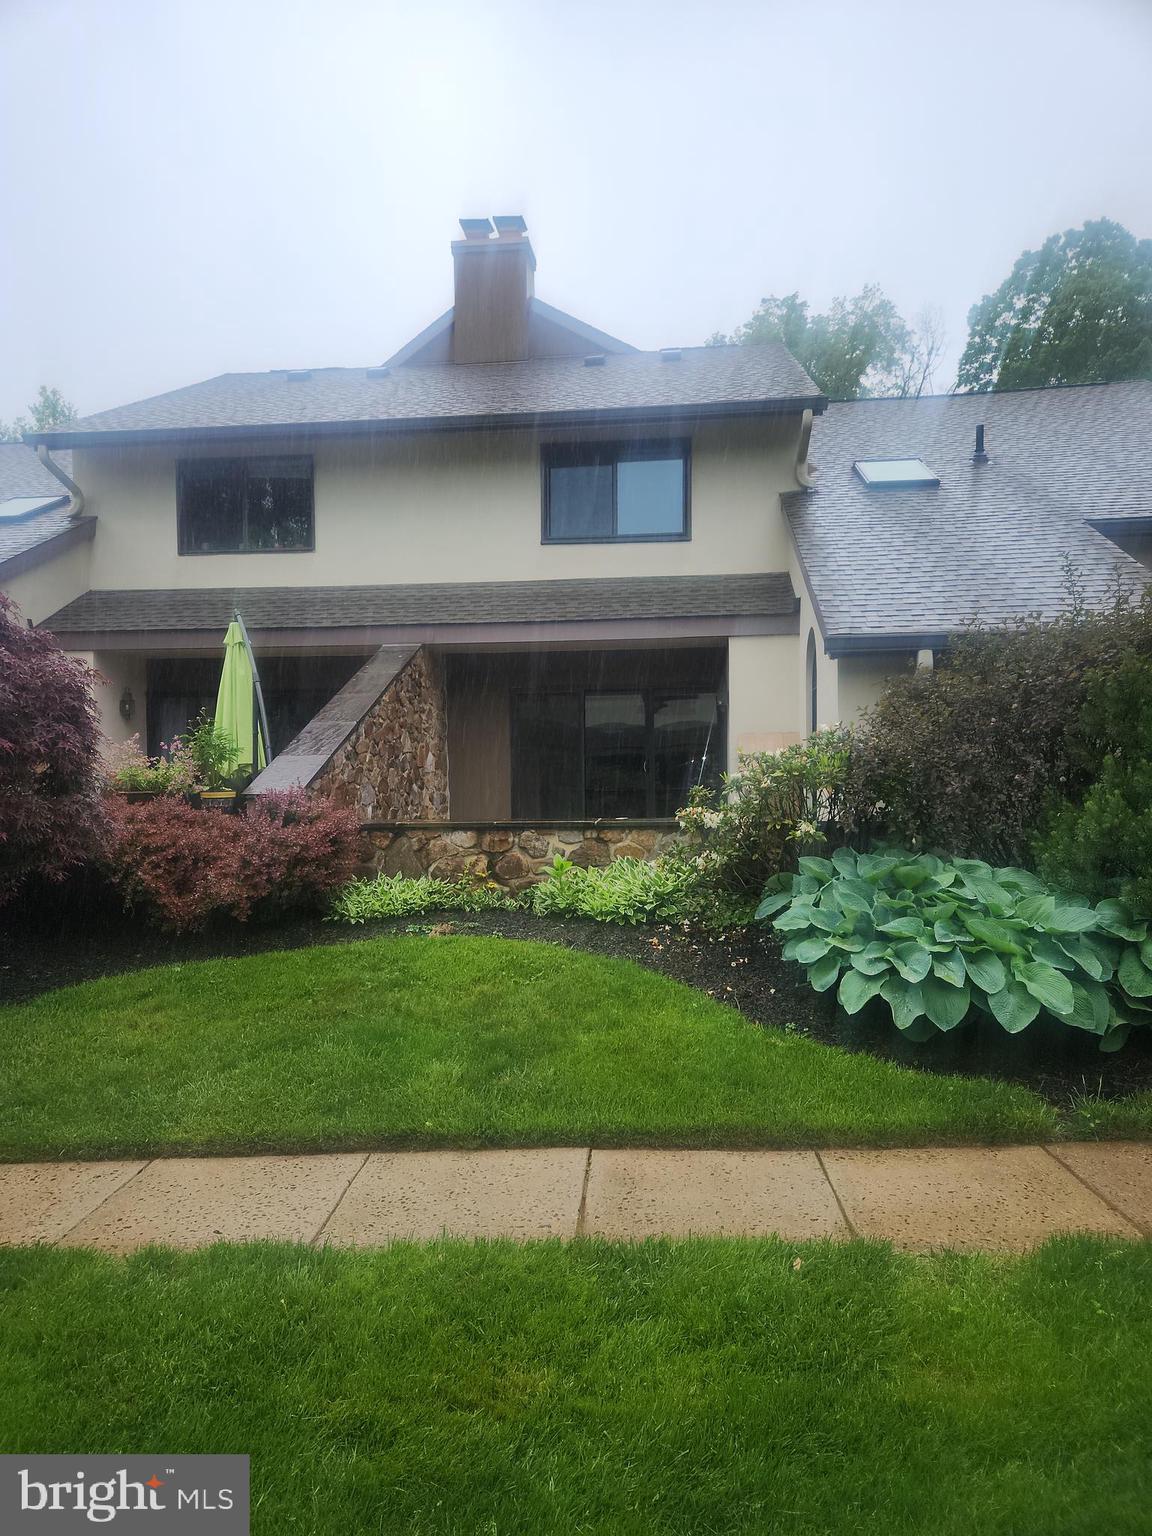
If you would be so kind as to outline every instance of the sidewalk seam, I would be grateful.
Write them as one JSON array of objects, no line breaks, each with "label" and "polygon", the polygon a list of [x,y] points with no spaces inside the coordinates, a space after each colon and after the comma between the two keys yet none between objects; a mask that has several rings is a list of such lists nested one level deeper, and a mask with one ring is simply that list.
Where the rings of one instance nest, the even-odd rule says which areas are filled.
[{"label": "sidewalk seam", "polygon": [[832,1193],[850,1239],[855,1240],[860,1235],[851,1220],[837,1188],[829,1173],[820,1149],[812,1149],[819,1166]]},{"label": "sidewalk seam", "polygon": [[358,1165],[351,1174],[333,1205],[321,1222],[314,1235],[308,1241],[308,1246],[316,1246],[324,1231],[345,1199],[352,1185],[362,1172],[371,1154],[366,1152]]},{"label": "sidewalk seam", "polygon": [[1052,1145],[1042,1144],[1045,1152],[1067,1173],[1078,1183],[1142,1237],[1152,1236],[1152,1229],[1130,1216],[1101,1190],[1091,1183],[1060,1157]]},{"label": "sidewalk seam", "polygon": [[574,1237],[581,1237],[586,1235],[586,1218],[588,1189],[590,1177],[593,1149],[589,1146],[585,1162],[580,1201],[578,1207],[574,1232]]},{"label": "sidewalk seam", "polygon": [[126,1180],[108,1192],[100,1202],[76,1221],[52,1241],[51,1246],[56,1246],[69,1236],[84,1222],[94,1216],[115,1196],[119,1195],[148,1170],[158,1159],[149,1158]]}]

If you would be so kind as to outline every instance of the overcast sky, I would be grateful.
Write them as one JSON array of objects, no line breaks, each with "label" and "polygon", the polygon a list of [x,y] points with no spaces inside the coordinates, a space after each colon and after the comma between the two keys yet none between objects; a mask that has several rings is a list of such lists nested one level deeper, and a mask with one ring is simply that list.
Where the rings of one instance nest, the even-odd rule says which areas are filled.
[{"label": "overcast sky", "polygon": [[1152,0],[829,0],[747,3],[464,0],[0,0],[0,418],[19,413],[41,382],[58,385],[84,414],[229,371],[378,362],[451,303],[450,243],[458,216],[524,212],[537,254],[540,297],[642,347],[696,343],[745,319],[763,294],[798,290],[817,306],[877,281],[909,318],[927,303],[943,309],[954,370],[969,306],[1003,279],[1017,255],[1052,232],[1104,214],[1152,237]]}]

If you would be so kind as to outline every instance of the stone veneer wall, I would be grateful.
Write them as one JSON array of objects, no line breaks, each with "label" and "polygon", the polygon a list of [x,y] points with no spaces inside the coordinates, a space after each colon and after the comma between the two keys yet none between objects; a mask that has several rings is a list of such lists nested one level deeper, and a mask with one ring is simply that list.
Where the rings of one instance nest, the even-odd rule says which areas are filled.
[{"label": "stone veneer wall", "polygon": [[422,647],[403,666],[381,696],[308,786],[358,810],[364,819],[400,820],[445,817],[449,814],[449,795],[446,708],[441,662]]},{"label": "stone veneer wall", "polygon": [[364,829],[370,843],[372,867],[385,874],[418,877],[426,874],[443,879],[471,878],[494,881],[511,891],[518,891],[539,881],[542,869],[558,854],[581,866],[604,866],[621,856],[649,860],[659,857],[683,838],[674,821],[616,822],[528,825],[516,823],[369,824]]}]

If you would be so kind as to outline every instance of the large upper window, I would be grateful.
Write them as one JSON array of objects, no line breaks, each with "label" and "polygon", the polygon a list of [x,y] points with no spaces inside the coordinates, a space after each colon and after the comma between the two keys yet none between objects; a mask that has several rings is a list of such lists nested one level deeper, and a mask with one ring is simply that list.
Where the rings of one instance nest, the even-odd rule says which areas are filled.
[{"label": "large upper window", "polygon": [[550,445],[543,449],[544,510],[543,535],[545,542],[588,542],[673,540],[689,538],[689,443],[665,440]]},{"label": "large upper window", "polygon": [[285,456],[238,459],[195,459],[180,461],[177,472],[179,553],[188,554],[307,551],[314,548],[313,467],[310,456]]}]

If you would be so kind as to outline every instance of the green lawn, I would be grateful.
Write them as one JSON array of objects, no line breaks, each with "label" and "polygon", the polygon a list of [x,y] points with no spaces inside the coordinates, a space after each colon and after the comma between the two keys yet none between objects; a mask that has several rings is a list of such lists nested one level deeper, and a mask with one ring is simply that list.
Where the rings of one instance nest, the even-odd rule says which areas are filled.
[{"label": "green lawn", "polygon": [[165,1153],[495,1144],[825,1145],[1038,1140],[1057,1132],[1056,1111],[1024,1088],[991,1081],[931,1076],[753,1024],[702,994],[631,964],[533,943],[454,937],[384,939],[140,971],[66,989],[0,1011],[0,1157],[10,1160]]},{"label": "green lawn", "polygon": [[1152,1475],[1146,1437],[1152,1413],[1152,1246],[1064,1238],[1022,1260],[974,1256],[902,1257],[882,1246],[725,1241],[401,1246],[375,1252],[225,1246],[185,1255],[152,1249],[124,1261],[82,1251],[0,1249],[0,1442],[8,1452],[248,1452],[252,1458],[256,1535],[343,1536],[363,1532],[453,1536],[666,1536],[810,1536],[882,1531],[887,1536],[1136,1536],[1149,1530]]}]

